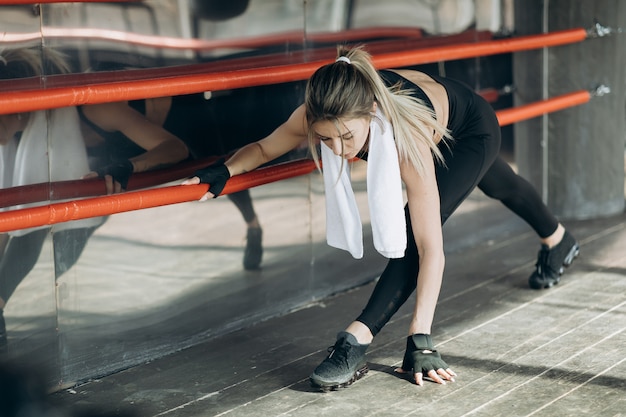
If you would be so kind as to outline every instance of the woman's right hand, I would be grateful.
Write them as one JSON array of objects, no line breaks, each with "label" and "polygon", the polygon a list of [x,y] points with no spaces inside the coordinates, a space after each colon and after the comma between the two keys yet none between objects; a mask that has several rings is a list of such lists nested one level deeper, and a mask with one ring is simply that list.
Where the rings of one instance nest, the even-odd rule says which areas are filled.
[{"label": "woman's right hand", "polygon": [[205,168],[197,170],[194,175],[194,176],[181,183],[184,185],[209,184],[208,192],[201,197],[199,201],[205,201],[211,198],[215,198],[220,195],[231,175],[228,169],[224,163],[225,159],[221,159]]}]

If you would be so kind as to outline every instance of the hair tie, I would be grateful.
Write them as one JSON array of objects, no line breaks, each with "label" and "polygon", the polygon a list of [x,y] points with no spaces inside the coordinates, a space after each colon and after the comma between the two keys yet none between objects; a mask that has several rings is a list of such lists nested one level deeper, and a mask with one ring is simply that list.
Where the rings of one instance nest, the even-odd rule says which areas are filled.
[{"label": "hair tie", "polygon": [[346,64],[351,64],[351,62],[349,58],[345,56],[341,56],[337,58],[335,62],[337,62],[342,61],[348,63]]}]

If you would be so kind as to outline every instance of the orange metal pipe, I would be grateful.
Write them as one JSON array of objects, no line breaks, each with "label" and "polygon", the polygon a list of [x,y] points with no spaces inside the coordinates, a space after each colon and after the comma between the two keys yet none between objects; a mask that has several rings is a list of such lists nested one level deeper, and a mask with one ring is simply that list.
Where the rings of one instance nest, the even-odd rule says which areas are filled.
[{"label": "orange metal pipe", "polygon": [[584,90],[574,92],[544,100],[524,105],[497,111],[496,113],[500,126],[508,125],[520,121],[529,119],[543,114],[550,113],[560,110],[589,102],[591,98],[591,92]]},{"label": "orange metal pipe", "polygon": [[462,59],[474,57],[494,55],[506,52],[515,52],[568,44],[584,41],[587,37],[587,30],[578,28],[537,35],[531,35],[508,39],[478,42],[470,44],[442,46],[434,48],[427,48],[420,50],[386,54],[379,54],[373,58],[376,65],[382,68],[400,67],[419,64]]},{"label": "orange metal pipe", "polygon": [[[106,194],[106,188],[103,178],[85,179],[40,183],[18,186],[0,190],[0,208],[51,200],[59,200],[72,199],[95,196],[100,196]],[[196,170],[205,167],[217,159],[215,156],[194,161],[178,164],[170,168],[138,173],[131,176],[128,183],[127,191],[132,191],[160,185],[166,183],[191,176]]]},{"label": "orange metal pipe", "polygon": [[[37,207],[10,211],[0,213],[0,233],[14,230],[23,229],[100,216],[197,200],[207,191],[209,185],[203,184],[192,186],[185,186],[179,185],[147,190],[124,193],[75,201],[58,203]],[[228,194],[257,186],[284,179],[307,174],[316,169],[315,163],[310,160],[301,160],[258,169],[252,172],[236,176],[229,180],[222,194]]]},{"label": "orange metal pipe", "polygon": [[[321,60],[296,64],[234,70],[218,73],[210,73],[178,74],[148,79],[97,83],[91,85],[58,87],[32,90],[8,91],[0,96],[0,112],[16,113],[60,107],[187,94],[205,91],[214,91],[297,81],[308,78],[314,71],[322,65],[333,61]],[[374,64],[379,68],[391,68],[465,58],[534,49],[544,47],[562,45],[582,41],[588,36],[584,29],[579,28],[538,35],[532,35],[511,39],[485,41],[460,45],[432,47],[409,51],[378,54],[373,57]],[[159,70],[153,70],[152,74],[159,74]]]}]

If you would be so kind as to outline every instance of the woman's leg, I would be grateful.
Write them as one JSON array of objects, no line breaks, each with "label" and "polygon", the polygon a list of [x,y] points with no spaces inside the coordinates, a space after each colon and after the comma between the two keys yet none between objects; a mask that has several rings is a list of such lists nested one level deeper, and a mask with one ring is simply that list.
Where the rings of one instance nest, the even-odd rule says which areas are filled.
[{"label": "woman's leg", "polygon": [[[496,157],[500,143],[499,129],[492,129],[491,134],[474,137],[463,137],[456,140],[451,150],[445,148],[441,149],[446,161],[446,166],[437,166],[436,173],[440,195],[441,220],[443,224],[473,190]],[[406,208],[405,213],[407,220],[407,249],[403,258],[390,260],[387,266],[381,275],[365,308],[356,321],[365,325],[373,338],[406,301],[416,288],[418,271],[419,257],[410,225],[410,217]],[[358,324],[354,323],[350,326],[358,328]],[[368,342],[366,337],[362,343]]]},{"label": "woman's leg", "polygon": [[547,238],[557,231],[558,221],[543,202],[537,192],[530,183],[513,171],[509,164],[499,156],[482,179],[477,187],[488,196],[501,201],[504,205],[529,224],[536,232],[540,238]]},{"label": "woman's leg", "polygon": [[228,198],[232,201],[241,213],[247,225],[247,237],[246,246],[244,252],[243,265],[246,270],[251,270],[258,269],[261,263],[263,251],[262,244],[262,231],[256,214],[254,209],[253,204],[249,190],[247,189],[236,193],[228,194]]},{"label": "woman's leg", "polygon": [[17,287],[33,268],[41,252],[45,239],[49,232],[48,228],[31,232],[22,236],[14,236],[10,238],[0,265],[0,308],[2,310]]},{"label": "woman's leg", "polygon": [[55,263],[55,278],[57,279],[75,264],[82,253],[89,239],[97,227],[91,227],[89,228],[69,229],[53,233],[53,239]]},{"label": "woman's leg", "polygon": [[501,201],[504,205],[529,224],[540,237],[541,245],[535,270],[529,278],[529,287],[536,289],[548,288],[558,283],[565,267],[571,264],[579,252],[579,246],[576,240],[558,221],[541,199],[537,192],[528,181],[516,174],[504,160],[498,158],[484,176],[478,186],[487,196]]}]

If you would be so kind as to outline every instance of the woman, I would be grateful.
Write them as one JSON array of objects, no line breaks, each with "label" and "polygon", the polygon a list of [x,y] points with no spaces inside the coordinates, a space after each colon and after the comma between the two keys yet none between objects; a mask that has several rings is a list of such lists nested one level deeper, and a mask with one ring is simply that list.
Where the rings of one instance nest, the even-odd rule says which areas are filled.
[{"label": "woman", "polygon": [[[530,279],[531,287],[545,287],[557,282],[561,267],[570,263],[578,252],[578,244],[550,213],[530,185],[515,173],[499,158],[500,130],[494,111],[488,103],[462,83],[410,70],[376,72],[367,53],[361,48],[348,49],[339,47],[337,62],[321,67],[308,81],[304,105],[297,108],[286,122],[265,138],[242,149],[226,162],[202,170],[183,184],[209,183],[210,187],[204,199],[219,195],[228,177],[249,171],[291,149],[306,137],[317,162],[316,142],[321,142],[327,201],[327,216],[334,216],[334,210],[328,206],[328,201],[342,198],[336,191],[347,162],[338,167],[332,156],[348,160],[357,156],[368,160],[368,197],[372,192],[369,178],[390,177],[396,166],[406,189],[407,202],[405,209],[406,227],[403,236],[397,235],[397,225],[389,225],[378,238],[381,249],[394,243],[383,241],[390,235],[401,245],[387,253],[390,259],[362,313],[339,336],[330,354],[309,377],[313,386],[327,390],[349,385],[366,373],[365,351],[375,336],[416,289],[416,301],[408,331],[407,343],[402,367],[396,371],[410,374],[420,386],[425,375],[440,384],[454,380],[455,375],[434,348],[430,333],[444,268],[442,225],[476,186],[492,197],[499,199],[534,228],[541,238],[542,246],[537,268]],[[384,126],[392,127],[395,157],[385,159],[386,163],[371,171],[369,164],[382,159],[376,152],[385,150],[382,139],[391,129]],[[338,237],[326,226],[329,243],[346,248],[359,258],[359,242],[352,242],[350,233]],[[370,198],[370,207],[376,245],[375,202]],[[351,199],[345,198],[336,207],[347,207]],[[327,178],[328,167],[339,173]],[[349,223],[349,215],[339,222]]]},{"label": "woman", "polygon": [[[178,138],[124,103],[112,103],[85,107],[78,116],[77,108],[71,107],[42,111],[0,115],[0,188],[46,182],[95,177],[104,177],[108,193],[119,192],[125,189],[131,173],[142,172],[181,161],[188,157],[188,147]],[[32,269],[38,258],[45,240],[52,229],[55,261],[55,274],[57,278],[75,264],[93,231],[104,222],[102,218],[68,222],[48,227],[15,231],[0,237],[0,336],[0,343],[6,338],[3,316],[3,309],[16,288]],[[0,79],[12,79],[70,72],[69,67],[60,54],[45,48],[40,50],[21,48],[4,50],[0,55]],[[116,132],[132,140],[134,153],[115,156],[89,164],[84,140],[94,141],[93,126],[98,126],[101,132]]]}]

